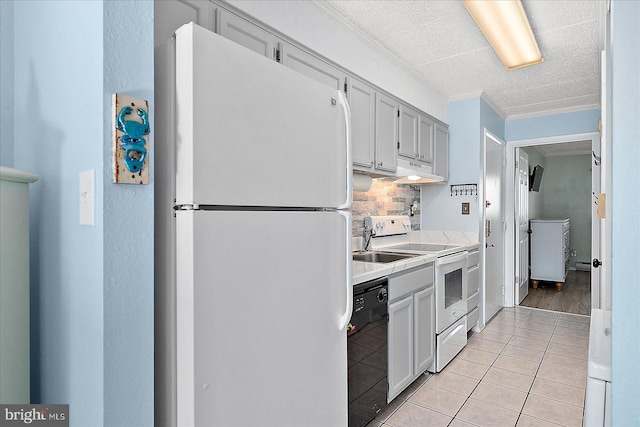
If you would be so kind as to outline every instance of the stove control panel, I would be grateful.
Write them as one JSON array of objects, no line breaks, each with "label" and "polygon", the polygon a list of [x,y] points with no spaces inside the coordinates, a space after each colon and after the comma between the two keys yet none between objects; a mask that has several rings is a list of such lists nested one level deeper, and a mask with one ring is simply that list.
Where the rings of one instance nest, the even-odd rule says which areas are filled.
[{"label": "stove control panel", "polygon": [[365,218],[365,226],[374,231],[376,237],[407,234],[411,231],[411,222],[409,216],[403,215],[395,215],[393,216],[370,216]]}]

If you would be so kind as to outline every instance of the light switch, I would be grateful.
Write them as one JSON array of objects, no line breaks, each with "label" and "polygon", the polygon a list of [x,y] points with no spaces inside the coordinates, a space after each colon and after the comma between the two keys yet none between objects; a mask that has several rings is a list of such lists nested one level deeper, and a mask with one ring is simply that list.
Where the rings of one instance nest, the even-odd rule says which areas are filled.
[{"label": "light switch", "polygon": [[86,171],[80,172],[79,199],[79,223],[82,225],[94,225],[94,201],[95,197],[94,195],[95,191],[94,187],[95,175],[94,169]]},{"label": "light switch", "polygon": [[469,215],[470,204],[467,202],[463,202],[462,205],[462,215]]}]

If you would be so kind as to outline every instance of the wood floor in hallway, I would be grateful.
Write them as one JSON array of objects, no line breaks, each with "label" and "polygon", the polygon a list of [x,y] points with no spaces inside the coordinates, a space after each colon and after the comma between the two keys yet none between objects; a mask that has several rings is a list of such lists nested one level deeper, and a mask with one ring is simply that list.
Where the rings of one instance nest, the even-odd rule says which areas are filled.
[{"label": "wood floor in hallway", "polygon": [[570,270],[561,291],[557,291],[554,282],[541,282],[536,290],[530,287],[527,296],[519,306],[522,306],[575,314],[590,315],[591,311],[591,289],[590,272],[586,271],[578,271]]}]

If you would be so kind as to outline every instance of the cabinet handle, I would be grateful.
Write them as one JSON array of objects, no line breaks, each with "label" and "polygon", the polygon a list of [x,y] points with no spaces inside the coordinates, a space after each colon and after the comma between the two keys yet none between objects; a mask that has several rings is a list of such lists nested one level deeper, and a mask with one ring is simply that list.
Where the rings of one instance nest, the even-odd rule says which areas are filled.
[{"label": "cabinet handle", "polygon": [[375,166],[375,161],[371,161],[371,166]]},{"label": "cabinet handle", "polygon": [[383,166],[383,162],[379,162],[378,166]]}]

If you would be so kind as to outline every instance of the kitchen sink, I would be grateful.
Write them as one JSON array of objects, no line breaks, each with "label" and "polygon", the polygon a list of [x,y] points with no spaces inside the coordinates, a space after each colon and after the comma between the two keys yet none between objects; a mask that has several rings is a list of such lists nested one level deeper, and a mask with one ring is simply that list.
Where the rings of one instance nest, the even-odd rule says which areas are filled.
[{"label": "kitchen sink", "polygon": [[353,252],[353,260],[358,261],[374,263],[388,263],[417,256],[416,254],[404,254],[388,252],[376,251],[363,251],[359,252]]}]

